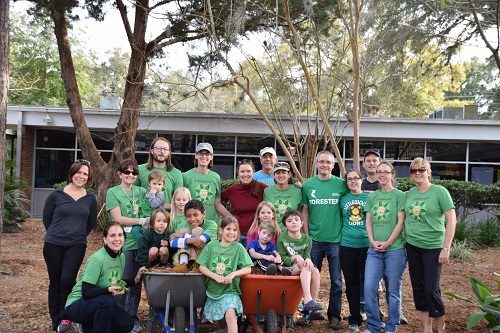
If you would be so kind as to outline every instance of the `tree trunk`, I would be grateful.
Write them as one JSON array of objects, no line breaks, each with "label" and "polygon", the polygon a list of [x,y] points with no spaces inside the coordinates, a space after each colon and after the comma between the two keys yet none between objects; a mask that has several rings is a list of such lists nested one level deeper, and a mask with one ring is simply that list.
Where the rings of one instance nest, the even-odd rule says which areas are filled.
[{"label": "tree trunk", "polygon": [[361,15],[361,10],[363,5],[361,0],[361,5],[358,0],[349,0],[350,28],[349,32],[353,63],[353,137],[354,141],[353,150],[353,165],[354,169],[359,170],[360,168],[360,160],[359,162],[360,154],[359,150],[360,144],[359,136],[361,103],[360,98],[360,89],[361,73],[358,40],[359,30]]},{"label": "tree trunk", "polygon": [[3,228],[4,195],[5,179],[5,158],[6,128],[7,106],[9,79],[9,57],[10,53],[9,42],[9,0],[0,0],[0,250]]}]

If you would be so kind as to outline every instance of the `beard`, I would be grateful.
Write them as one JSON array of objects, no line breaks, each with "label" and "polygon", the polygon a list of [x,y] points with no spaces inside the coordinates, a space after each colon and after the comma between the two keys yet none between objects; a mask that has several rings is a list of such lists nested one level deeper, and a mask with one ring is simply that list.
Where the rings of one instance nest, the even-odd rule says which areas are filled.
[{"label": "beard", "polygon": [[160,156],[160,155],[154,153],[152,154],[153,160],[154,162],[165,163],[167,160],[169,158],[163,155]]}]

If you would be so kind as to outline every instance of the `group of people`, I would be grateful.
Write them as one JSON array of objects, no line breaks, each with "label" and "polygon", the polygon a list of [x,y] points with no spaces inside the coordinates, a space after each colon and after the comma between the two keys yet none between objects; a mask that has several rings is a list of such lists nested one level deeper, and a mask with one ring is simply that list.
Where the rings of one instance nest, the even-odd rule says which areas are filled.
[{"label": "group of people", "polygon": [[91,179],[91,166],[87,160],[77,160],[69,170],[67,186],[52,193],[45,203],[43,221],[47,231],[44,246],[44,256],[49,274],[49,310],[54,331],[67,332],[73,322],[81,323],[84,332],[139,332],[141,328],[137,315],[141,292],[141,275],[148,267],[172,265],[175,272],[188,272],[196,268],[207,277],[207,301],[203,309],[206,320],[222,321],[228,332],[237,332],[237,316],[242,313],[238,278],[253,271],[273,275],[278,274],[299,276],[304,296],[303,306],[304,320],[323,320],[322,307],[318,302],[322,264],[326,256],[330,275],[330,290],[327,313],[330,328],[340,330],[342,282],[343,272],[350,312],[349,331],[358,332],[366,311],[367,332],[378,333],[382,326],[378,298],[379,282],[383,279],[387,285],[388,315],[385,332],[396,332],[400,321],[402,276],[408,258],[416,310],[420,311],[425,333],[432,332],[432,317],[441,333],[444,329],[444,309],[439,290],[440,265],[447,262],[456,221],[453,203],[447,189],[430,183],[431,169],[427,161],[418,158],[410,164],[410,174],[416,186],[406,193],[396,190],[394,167],[373,151],[366,152],[364,163],[367,179],[358,171],[350,170],[343,179],[332,175],[335,161],[332,152],[322,151],[316,157],[317,176],[294,185],[289,163],[278,161],[274,148],[265,146],[260,152],[262,171],[256,172],[252,160],[241,160],[236,168],[239,182],[221,191],[220,176],[209,168],[213,165],[213,146],[205,142],[197,144],[195,155],[195,167],[183,173],[172,165],[171,143],[160,136],[152,142],[147,163],[138,166],[136,160],[124,160],[118,167],[119,184],[107,190],[105,209],[113,220],[103,231],[104,247],[89,257],[77,284],[76,277],[86,250],[86,237],[96,224],[97,206],[95,197],[84,188]]}]

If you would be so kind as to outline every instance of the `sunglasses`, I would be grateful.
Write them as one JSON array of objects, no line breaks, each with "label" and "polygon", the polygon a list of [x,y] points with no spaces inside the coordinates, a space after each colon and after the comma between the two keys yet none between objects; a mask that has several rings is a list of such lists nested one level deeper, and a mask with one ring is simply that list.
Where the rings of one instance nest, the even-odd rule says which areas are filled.
[{"label": "sunglasses", "polygon": [[138,174],[138,172],[136,171],[125,170],[120,172],[124,174],[124,175],[128,175],[132,174],[133,176],[137,176]]},{"label": "sunglasses", "polygon": [[89,166],[91,165],[90,161],[89,161],[85,159],[80,159],[76,160],[76,163],[81,163],[86,165]]},{"label": "sunglasses", "polygon": [[422,174],[426,172],[428,170],[424,167],[419,167],[421,168],[414,169],[410,169],[410,174],[422,173],[420,174]]}]

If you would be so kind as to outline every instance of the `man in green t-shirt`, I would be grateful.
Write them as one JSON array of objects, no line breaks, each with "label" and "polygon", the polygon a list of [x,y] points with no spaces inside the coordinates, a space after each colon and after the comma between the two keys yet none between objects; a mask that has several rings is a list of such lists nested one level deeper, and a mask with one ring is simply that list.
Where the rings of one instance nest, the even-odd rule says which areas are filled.
[{"label": "man in green t-shirt", "polygon": [[151,144],[147,163],[139,165],[139,176],[134,184],[149,190],[148,178],[151,172],[156,170],[162,172],[165,176],[165,181],[163,185],[163,190],[165,197],[165,208],[169,210],[172,197],[175,190],[183,186],[183,180],[181,171],[174,167],[171,160],[172,159],[171,152],[171,145],[169,141],[162,137],[157,137]]},{"label": "man in green t-shirt", "polygon": [[342,291],[342,283],[339,253],[339,249],[342,221],[340,212],[339,201],[342,195],[347,193],[347,188],[344,180],[332,175],[332,173],[335,163],[333,154],[328,151],[320,151],[316,157],[317,176],[311,178],[304,182],[302,189],[304,229],[306,233],[308,233],[312,240],[311,258],[315,266],[321,271],[323,258],[327,257],[328,261],[331,285],[330,289],[329,304],[327,313],[330,328],[336,330],[340,330],[341,311],[342,301],[341,297]]},{"label": "man in green t-shirt", "polygon": [[231,215],[221,203],[221,181],[219,175],[209,169],[213,164],[213,146],[209,143],[204,142],[198,144],[196,148],[195,158],[197,166],[191,169],[183,174],[183,180],[184,186],[190,190],[192,199],[200,200],[204,205],[207,219],[217,221],[217,212],[223,216]]}]

